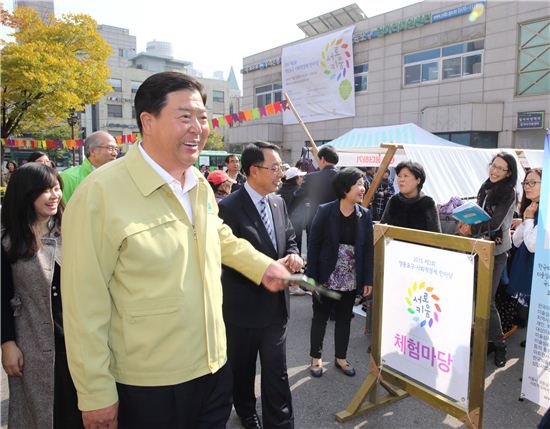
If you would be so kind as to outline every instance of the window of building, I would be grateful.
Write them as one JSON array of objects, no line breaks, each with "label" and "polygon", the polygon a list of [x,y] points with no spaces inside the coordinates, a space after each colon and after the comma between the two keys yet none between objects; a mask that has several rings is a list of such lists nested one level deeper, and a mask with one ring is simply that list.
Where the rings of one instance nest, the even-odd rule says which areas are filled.
[{"label": "window of building", "polygon": [[136,113],[135,106],[132,106],[132,119],[136,119]]},{"label": "window of building", "polygon": [[134,50],[132,49],[130,49],[118,48],[118,56],[120,57],[129,58]]},{"label": "window of building", "polygon": [[107,111],[108,117],[117,118],[122,118],[122,105],[118,105],[108,104],[107,107]]},{"label": "window of building", "polygon": [[213,102],[218,102],[223,103],[224,101],[224,91],[217,90],[213,90]]},{"label": "window of building", "polygon": [[269,104],[282,100],[282,83],[275,83],[273,84],[265,85],[255,88],[256,103],[256,107],[262,107]]},{"label": "window of building", "polygon": [[111,85],[113,92],[122,92],[122,80],[120,79],[108,79],[109,86],[110,85]]},{"label": "window of building", "polygon": [[520,25],[518,64],[517,91],[517,95],[527,95],[549,93],[550,89],[550,19],[547,18],[539,21],[521,24]]},{"label": "window of building", "polygon": [[362,64],[354,66],[354,78],[355,92],[363,92],[367,91],[368,87],[368,64]]},{"label": "window of building", "polygon": [[404,56],[404,84],[409,85],[451,79],[460,78],[481,73],[483,56],[484,40],[473,41],[451,45],[436,49],[408,54]]},{"label": "window of building", "polygon": [[143,82],[135,81],[131,81],[131,91],[134,95],[136,93],[142,83]]},{"label": "window of building", "polygon": [[453,132],[451,133],[433,133],[442,138],[462,145],[477,148],[496,148],[498,145],[498,132]]}]

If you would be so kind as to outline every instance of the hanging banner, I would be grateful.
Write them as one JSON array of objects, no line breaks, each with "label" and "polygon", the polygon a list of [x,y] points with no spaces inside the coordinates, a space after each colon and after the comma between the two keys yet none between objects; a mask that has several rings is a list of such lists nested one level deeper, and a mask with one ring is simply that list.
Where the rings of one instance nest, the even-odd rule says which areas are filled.
[{"label": "hanging banner", "polygon": [[385,243],[384,260],[384,294],[382,314],[381,359],[384,366],[388,366],[460,403],[467,409],[470,356],[470,343],[474,287],[474,261],[471,255],[388,239]]},{"label": "hanging banner", "polygon": [[524,397],[546,409],[550,407],[550,212],[549,208],[550,200],[550,182],[549,178],[550,168],[550,135],[546,134],[544,146],[544,152],[543,171],[537,225],[537,233],[529,312],[521,391],[521,397]]},{"label": "hanging banner", "polygon": [[[306,42],[283,48],[282,61],[282,77],[283,89],[289,96],[304,123],[321,121],[355,116],[354,68],[352,42],[354,25],[345,29],[322,36]],[[298,123],[295,117],[291,112],[284,112],[282,121],[285,125]]]}]

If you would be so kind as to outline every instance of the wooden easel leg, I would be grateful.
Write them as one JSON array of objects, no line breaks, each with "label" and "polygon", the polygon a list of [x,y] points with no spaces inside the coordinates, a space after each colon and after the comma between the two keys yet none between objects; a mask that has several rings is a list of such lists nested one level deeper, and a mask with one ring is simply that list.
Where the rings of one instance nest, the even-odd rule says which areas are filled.
[{"label": "wooden easel leg", "polygon": [[[369,411],[404,398],[409,394],[403,390],[395,388],[385,381],[379,375],[379,370],[373,357],[371,356],[370,361],[371,371],[362,385],[355,394],[351,402],[345,410],[335,413],[336,420],[343,423]],[[377,397],[376,392],[377,382],[389,393],[382,397]],[[363,404],[368,395],[370,395],[370,402]]]},{"label": "wooden easel leg", "polygon": [[482,422],[480,418],[480,410],[479,408],[475,408],[468,413],[459,418],[465,425],[467,428],[472,429],[482,429]]}]

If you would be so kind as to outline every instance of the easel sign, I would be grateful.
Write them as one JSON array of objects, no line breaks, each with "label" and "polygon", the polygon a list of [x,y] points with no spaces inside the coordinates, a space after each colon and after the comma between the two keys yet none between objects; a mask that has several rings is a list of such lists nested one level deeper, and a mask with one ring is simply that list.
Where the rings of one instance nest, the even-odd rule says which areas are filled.
[{"label": "easel sign", "polygon": [[[463,421],[467,427],[481,429],[483,419],[484,373],[486,360],[487,340],[492,281],[494,242],[378,224],[374,226],[375,262],[370,372],[346,409],[336,414],[336,420],[343,422],[411,395],[438,409]],[[385,389],[387,395],[379,395],[378,386]],[[470,346],[473,320],[473,348]]]},{"label": "easel sign", "polygon": [[467,409],[471,328],[474,284],[474,258],[465,254],[387,238],[384,242],[385,249],[384,280],[384,296],[393,298],[384,300],[382,310],[383,317],[381,331],[381,360],[383,365],[394,369],[460,403]]}]

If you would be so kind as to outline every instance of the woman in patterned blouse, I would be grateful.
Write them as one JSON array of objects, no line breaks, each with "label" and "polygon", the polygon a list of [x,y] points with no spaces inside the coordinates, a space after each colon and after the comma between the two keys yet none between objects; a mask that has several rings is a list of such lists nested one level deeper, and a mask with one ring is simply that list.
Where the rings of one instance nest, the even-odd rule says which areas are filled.
[{"label": "woman in patterned blouse", "polygon": [[373,228],[371,215],[368,209],[361,206],[365,190],[363,173],[355,168],[347,168],[336,174],[333,185],[339,199],[320,206],[313,220],[308,237],[308,262],[306,274],[329,289],[337,291],[342,295],[340,300],[313,295],[313,315],[310,338],[311,376],[321,377],[323,373],[322,362],[322,347],[327,321],[333,309],[335,317],[335,366],[348,376],[355,376],[355,370],[346,358],[353,306],[357,290],[366,297],[372,293],[373,269]]}]

